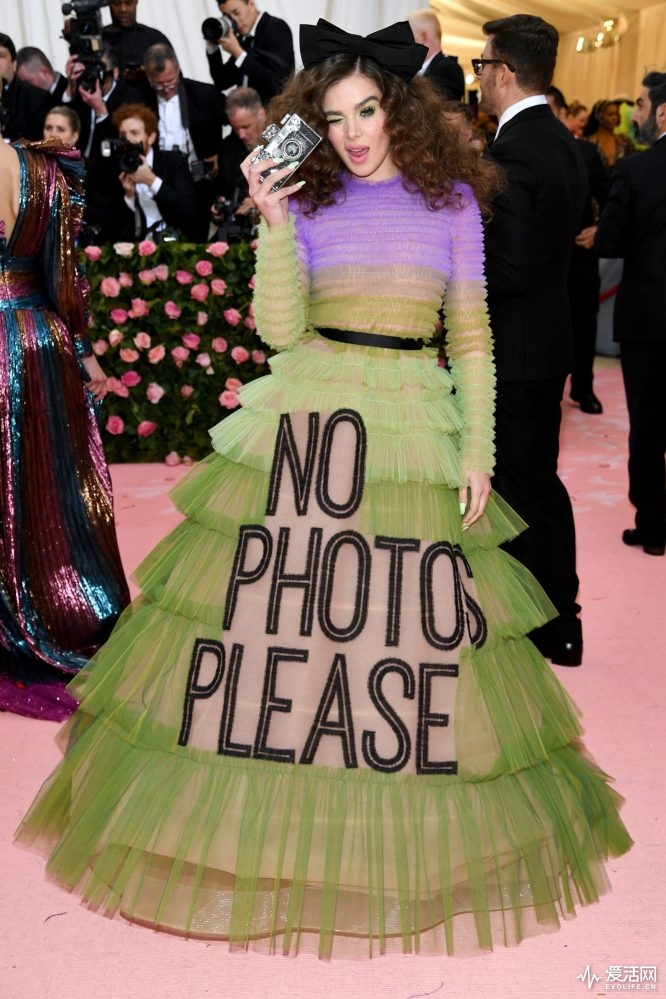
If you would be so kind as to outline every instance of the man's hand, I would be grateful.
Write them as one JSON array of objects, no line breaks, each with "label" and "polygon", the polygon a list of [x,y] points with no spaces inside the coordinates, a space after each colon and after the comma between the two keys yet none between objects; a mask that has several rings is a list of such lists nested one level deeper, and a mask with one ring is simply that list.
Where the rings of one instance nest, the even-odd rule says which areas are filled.
[{"label": "man's hand", "polygon": [[236,35],[230,31],[228,35],[218,40],[218,44],[224,51],[228,52],[233,59],[238,58],[244,51]]},{"label": "man's hand", "polygon": [[89,107],[93,109],[95,113],[98,117],[103,117],[107,115],[107,110],[103,99],[100,81],[96,79],[94,91],[86,90],[83,86],[79,85],[79,93],[83,102]]}]

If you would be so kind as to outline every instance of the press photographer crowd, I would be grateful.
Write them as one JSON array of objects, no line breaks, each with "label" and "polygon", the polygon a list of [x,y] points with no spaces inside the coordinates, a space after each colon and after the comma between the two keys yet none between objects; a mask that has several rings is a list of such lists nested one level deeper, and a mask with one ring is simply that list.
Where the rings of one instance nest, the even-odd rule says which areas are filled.
[{"label": "press photographer crowd", "polygon": [[[146,239],[191,241],[252,239],[258,218],[239,167],[247,152],[262,142],[266,106],[295,68],[292,32],[284,21],[258,9],[254,0],[222,0],[218,17],[206,18],[200,29],[213,83],[184,77],[176,50],[162,31],[137,21],[138,0],[72,0],[62,5],[64,36],[70,55],[60,72],[42,49],[30,45],[17,49],[12,37],[0,31],[0,126],[4,141],[51,139],[79,149],[86,162],[86,209],[81,244]],[[103,24],[103,8],[110,8],[111,24]]]}]

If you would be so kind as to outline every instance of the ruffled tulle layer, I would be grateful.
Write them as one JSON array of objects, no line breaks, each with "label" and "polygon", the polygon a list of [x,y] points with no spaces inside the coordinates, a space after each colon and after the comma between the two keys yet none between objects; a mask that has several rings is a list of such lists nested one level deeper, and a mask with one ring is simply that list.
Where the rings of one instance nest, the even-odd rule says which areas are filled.
[{"label": "ruffled tulle layer", "polygon": [[[278,373],[243,390],[243,411],[214,429],[215,452],[180,482],[172,496],[187,519],[151,553],[136,574],[144,595],[126,611],[108,644],[68,688],[82,705],[64,732],[68,752],[23,822],[18,838],[48,850],[50,872],[94,907],[166,930],[286,953],[314,949],[321,957],[401,951],[470,953],[550,929],[607,888],[602,861],[628,850],[631,841],[618,816],[619,798],[580,748],[577,710],[525,634],[552,617],[552,607],[525,569],[497,547],[524,527],[500,499],[493,496],[483,519],[463,533],[455,484],[459,474],[452,437],[459,422],[454,397],[440,398],[448,375],[409,358],[399,370],[364,352],[361,359],[313,348],[277,360]],[[377,583],[365,607],[369,640],[324,641],[323,632],[340,622],[324,597],[313,600],[322,634],[308,620],[291,560],[303,564],[310,519],[293,517],[287,527],[266,509],[279,413],[327,412],[321,398],[322,365],[338,366],[330,411],[345,406],[362,416],[369,440],[366,476],[353,530],[341,521],[327,546],[343,535],[368,554]],[[267,615],[271,572],[238,561],[240,525],[252,525],[255,537],[299,538],[278,574],[286,589],[273,633]],[[407,539],[399,583],[402,638],[389,631],[382,567],[392,566],[377,539]],[[233,576],[249,591],[262,572],[267,580],[263,598],[249,605],[249,624],[222,626]],[[458,619],[439,615],[438,603],[456,605],[461,636],[445,652],[422,637]],[[441,424],[440,441],[418,406],[402,406],[399,388],[421,391]],[[425,612],[427,553],[437,551],[454,575],[432,576],[435,598]],[[443,744],[456,760],[446,772],[427,772]],[[445,689],[450,692],[450,724],[430,694]],[[195,650],[203,648],[217,666],[205,675]],[[344,621],[355,601],[343,589],[338,594]],[[392,436],[403,441],[400,475],[391,448]],[[430,669],[449,677],[429,685]],[[376,679],[385,670],[386,690]]]}]

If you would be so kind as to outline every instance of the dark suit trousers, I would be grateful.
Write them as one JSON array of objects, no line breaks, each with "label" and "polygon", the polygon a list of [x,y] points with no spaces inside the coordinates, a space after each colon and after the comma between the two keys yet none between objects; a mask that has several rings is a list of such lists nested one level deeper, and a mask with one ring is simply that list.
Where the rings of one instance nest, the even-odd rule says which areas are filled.
[{"label": "dark suit trousers", "polygon": [[666,341],[622,341],[620,345],[622,370],[629,417],[629,499],[636,509],[636,526],[646,544],[663,545],[666,541],[666,393],[664,389],[666,378]]},{"label": "dark suit trousers", "polygon": [[567,283],[570,306],[575,356],[575,366],[571,381],[571,390],[573,397],[579,399],[593,390],[593,365],[595,355],[600,282],[598,267],[598,258],[594,251],[574,247]]},{"label": "dark suit trousers", "polygon": [[507,501],[528,524],[527,530],[505,546],[507,551],[527,567],[541,584],[562,617],[573,618],[581,610],[576,601],[579,583],[576,571],[576,548],[574,518],[569,496],[557,473],[562,398],[565,380],[563,376],[520,382],[500,382],[497,387],[496,416],[496,470],[492,483],[493,489]]}]

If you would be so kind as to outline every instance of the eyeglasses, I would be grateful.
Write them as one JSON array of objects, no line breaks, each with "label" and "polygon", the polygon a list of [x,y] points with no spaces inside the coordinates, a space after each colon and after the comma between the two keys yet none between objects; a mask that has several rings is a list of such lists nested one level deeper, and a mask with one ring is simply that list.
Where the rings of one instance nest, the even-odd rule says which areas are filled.
[{"label": "eyeglasses", "polygon": [[150,87],[159,93],[168,91],[172,89],[178,89],[180,78],[179,76],[169,81],[164,81],[160,83],[154,82],[149,78]]},{"label": "eyeglasses", "polygon": [[515,72],[515,67],[504,60],[498,59],[491,59],[477,58],[471,60],[473,70],[476,76],[482,76],[484,66],[494,64],[506,65],[511,72]]}]

